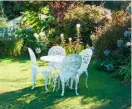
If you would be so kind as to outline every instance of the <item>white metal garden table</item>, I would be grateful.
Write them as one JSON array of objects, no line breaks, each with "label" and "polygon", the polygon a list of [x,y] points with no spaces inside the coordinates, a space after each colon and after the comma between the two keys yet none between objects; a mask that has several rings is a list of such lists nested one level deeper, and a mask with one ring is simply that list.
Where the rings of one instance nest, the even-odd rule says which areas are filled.
[{"label": "white metal garden table", "polygon": [[45,61],[49,62],[50,66],[51,66],[55,69],[58,69],[59,68],[60,70],[62,61],[63,60],[65,56],[56,55],[52,56],[54,55],[50,56],[43,56],[39,58],[43,61]]},{"label": "white metal garden table", "polygon": [[57,63],[55,62],[60,63],[61,63],[65,56],[61,56],[58,55],[54,56],[43,56],[39,58],[43,61],[53,62]]}]

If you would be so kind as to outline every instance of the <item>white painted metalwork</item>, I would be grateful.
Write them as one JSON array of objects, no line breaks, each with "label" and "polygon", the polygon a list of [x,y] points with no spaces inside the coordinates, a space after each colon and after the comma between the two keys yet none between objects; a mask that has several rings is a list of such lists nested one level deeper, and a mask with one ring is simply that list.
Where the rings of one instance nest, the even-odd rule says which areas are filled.
[{"label": "white painted metalwork", "polygon": [[51,72],[50,69],[45,69],[47,68],[43,69],[40,69],[37,64],[36,61],[36,57],[32,49],[30,48],[28,48],[29,53],[32,65],[32,88],[30,89],[34,89],[36,82],[36,76],[40,71],[45,78],[45,89],[48,90],[47,85],[48,85],[48,81],[50,73]]},{"label": "white painted metalwork", "polygon": [[78,79],[77,70],[80,68],[82,60],[81,56],[77,54],[72,54],[70,55],[65,57],[62,62],[61,71],[58,76],[57,74],[54,79],[54,87],[53,92],[55,90],[57,79],[60,79],[62,86],[62,91],[61,96],[65,95],[64,94],[65,83],[71,78],[71,79],[75,80],[75,92],[77,96],[78,94],[77,90],[78,88]]},{"label": "white painted metalwork", "polygon": [[88,68],[92,55],[93,54],[92,49],[88,48],[86,49],[85,49],[81,52],[79,54],[82,58],[82,63],[80,69],[78,69],[78,76],[79,78],[82,74],[83,73],[87,74],[86,75],[86,87],[88,88],[87,82],[88,78]]}]

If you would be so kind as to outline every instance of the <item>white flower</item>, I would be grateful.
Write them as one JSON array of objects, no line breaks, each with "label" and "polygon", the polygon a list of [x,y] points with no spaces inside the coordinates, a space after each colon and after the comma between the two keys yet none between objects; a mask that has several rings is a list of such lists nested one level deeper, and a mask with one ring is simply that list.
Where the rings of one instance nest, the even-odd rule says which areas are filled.
[{"label": "white flower", "polygon": [[73,41],[72,40],[71,36],[69,39],[69,42]]},{"label": "white flower", "polygon": [[92,34],[91,37],[94,38],[96,36]]},{"label": "white flower", "polygon": [[36,48],[35,50],[37,54],[41,53],[41,49],[40,48]]},{"label": "white flower", "polygon": [[39,36],[37,33],[34,33],[34,36],[37,40]]},{"label": "white flower", "polygon": [[48,18],[48,16],[43,14],[40,14],[41,21],[42,20],[43,20],[47,18]]},{"label": "white flower", "polygon": [[15,34],[15,38],[16,37],[19,35]]},{"label": "white flower", "polygon": [[76,27],[79,28],[80,28],[81,25],[80,24],[76,24]]},{"label": "white flower", "polygon": [[45,36],[45,32],[40,32],[39,35],[40,36],[42,37]]},{"label": "white flower", "polygon": [[26,17],[25,18],[24,16],[23,21],[26,21]]},{"label": "white flower", "polygon": [[61,38],[64,38],[64,34],[60,34]]},{"label": "white flower", "polygon": [[131,42],[127,42],[126,44],[127,46],[131,46]]}]

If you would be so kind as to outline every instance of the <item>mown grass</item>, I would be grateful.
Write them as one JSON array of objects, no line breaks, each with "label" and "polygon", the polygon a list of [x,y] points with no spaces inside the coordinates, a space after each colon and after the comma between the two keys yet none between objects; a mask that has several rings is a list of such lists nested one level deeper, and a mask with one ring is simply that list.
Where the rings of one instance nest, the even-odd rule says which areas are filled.
[{"label": "mown grass", "polygon": [[[15,58],[1,58],[0,61],[0,109],[125,109],[130,108],[131,102],[131,91],[130,86],[123,84],[117,79],[110,77],[110,75],[104,72],[97,70],[95,66],[95,60],[90,63],[88,71],[89,71],[89,75],[88,84],[89,88],[87,89],[85,86],[85,75],[81,76],[79,85],[79,89],[78,91],[80,95],[76,97],[74,90],[70,90],[69,88],[66,88],[65,94],[64,98],[60,96],[61,92],[61,90],[53,92],[52,93],[53,85],[50,85],[48,91],[45,91],[43,80],[43,78],[40,73],[37,77],[37,81],[36,88],[33,90],[30,89],[32,84],[31,79],[31,63],[29,58],[23,57],[19,57]],[[47,64],[43,62],[39,61],[38,60],[38,65],[41,67],[46,67]]]}]

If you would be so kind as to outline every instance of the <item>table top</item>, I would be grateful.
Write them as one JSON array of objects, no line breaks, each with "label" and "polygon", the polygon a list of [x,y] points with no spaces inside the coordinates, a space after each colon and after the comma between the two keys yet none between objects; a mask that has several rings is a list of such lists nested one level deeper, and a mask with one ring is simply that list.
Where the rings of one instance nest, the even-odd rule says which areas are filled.
[{"label": "table top", "polygon": [[54,62],[60,62],[61,63],[65,56],[43,56],[39,58],[43,61]]}]

